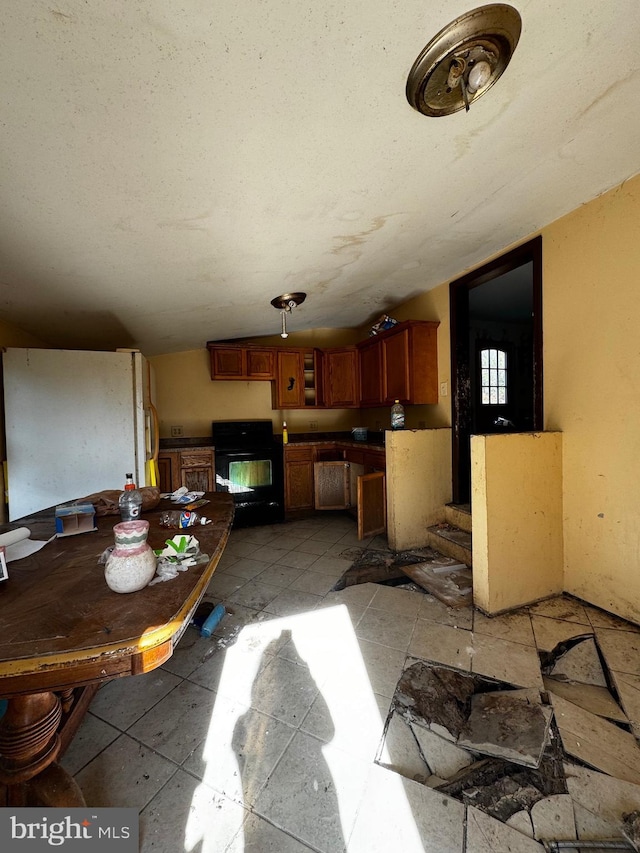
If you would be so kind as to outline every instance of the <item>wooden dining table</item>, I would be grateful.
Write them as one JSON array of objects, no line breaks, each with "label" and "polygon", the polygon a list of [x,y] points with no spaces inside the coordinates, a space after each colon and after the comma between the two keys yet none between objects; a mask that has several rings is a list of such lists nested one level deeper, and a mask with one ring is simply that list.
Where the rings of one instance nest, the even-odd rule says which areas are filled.
[{"label": "wooden dining table", "polygon": [[[211,522],[182,530],[160,527],[161,514],[177,507],[166,499],[140,517],[149,521],[148,544],[156,551],[177,533],[193,534],[207,559],[168,580],[148,586],[136,592],[123,594],[112,591],[105,582],[101,556],[114,542],[113,528],[120,516],[107,515],[96,519],[97,530],[53,539],[36,553],[8,564],[8,579],[0,583],[0,698],[9,700],[0,724],[0,806],[85,806],[78,786],[57,761],[69,744],[99,686],[110,679],[146,673],[165,663],[190,623],[220,560],[233,522],[234,510],[232,495],[217,492],[203,495],[208,502],[197,511]],[[33,539],[48,540],[55,532],[54,507],[11,524],[0,525],[0,533],[26,525]]]}]

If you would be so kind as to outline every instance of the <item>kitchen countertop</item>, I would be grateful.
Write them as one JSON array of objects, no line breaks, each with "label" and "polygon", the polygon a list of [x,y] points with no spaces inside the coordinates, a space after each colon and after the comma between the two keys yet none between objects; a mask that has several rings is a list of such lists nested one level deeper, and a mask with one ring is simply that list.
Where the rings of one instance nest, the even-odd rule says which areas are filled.
[{"label": "kitchen countertop", "polygon": [[211,436],[208,437],[180,438],[161,438],[159,441],[159,450],[182,450],[197,447],[213,447],[213,440]]},{"label": "kitchen countertop", "polygon": [[318,438],[301,437],[297,435],[289,436],[288,447],[303,446],[311,446],[323,444],[338,444],[342,446],[357,447],[377,451],[384,451],[385,447],[384,442],[377,442],[369,440],[365,441],[357,441],[352,438],[349,433],[340,438]]},{"label": "kitchen countertop", "polygon": [[[312,445],[336,442],[376,450],[384,450],[384,431],[369,431],[367,441],[358,441],[354,440],[350,431],[314,432],[304,433],[289,433],[289,446],[296,444]],[[183,450],[198,447],[214,447],[212,437],[186,437],[182,438],[161,438],[159,444],[160,450]],[[275,434],[274,439],[281,442],[281,434]]]}]

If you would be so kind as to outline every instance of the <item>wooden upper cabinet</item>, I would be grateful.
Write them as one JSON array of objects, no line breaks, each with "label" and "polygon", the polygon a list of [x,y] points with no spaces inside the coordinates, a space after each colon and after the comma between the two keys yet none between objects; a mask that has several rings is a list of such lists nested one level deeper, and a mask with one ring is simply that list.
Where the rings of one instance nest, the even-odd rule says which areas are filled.
[{"label": "wooden upper cabinet", "polygon": [[275,376],[275,353],[273,348],[246,348],[246,377],[250,379],[261,380],[272,380]]},{"label": "wooden upper cabinet", "polygon": [[366,406],[378,406],[383,404],[382,357],[382,351],[379,339],[373,338],[358,347],[358,360],[360,391],[360,404]]},{"label": "wooden upper cabinet", "polygon": [[437,330],[439,323],[435,321],[405,321],[369,340],[358,345],[361,393],[360,402],[361,406],[390,405],[396,399],[409,404],[438,403]]},{"label": "wooden upper cabinet", "polygon": [[383,399],[386,404],[393,403],[395,399],[405,402],[409,402],[411,395],[410,375],[411,371],[410,346],[410,331],[407,329],[382,340],[383,382]]},{"label": "wooden upper cabinet", "polygon": [[357,351],[355,347],[344,347],[344,348],[324,350],[324,400],[326,406],[340,408],[357,407],[359,404]]},{"label": "wooden upper cabinet", "polygon": [[438,402],[437,336],[438,321],[405,321],[354,346],[326,349],[283,348],[209,342],[212,379],[273,380],[273,408],[345,408],[389,406],[397,399],[406,404],[429,404]]},{"label": "wooden upper cabinet", "polygon": [[273,390],[274,408],[305,408],[304,354],[303,350],[278,350],[276,356],[276,377]]},{"label": "wooden upper cabinet", "polygon": [[237,379],[242,378],[243,372],[243,350],[239,347],[217,347],[207,346],[210,352],[211,366],[211,375],[212,379]]},{"label": "wooden upper cabinet", "polygon": [[408,402],[415,404],[433,404],[438,402],[438,371],[437,348],[437,330],[439,323],[435,321],[418,321],[410,323],[408,328],[409,334],[408,346],[409,350],[409,372],[410,394]]},{"label": "wooden upper cabinet", "polygon": [[210,354],[211,366],[211,379],[226,379],[272,380],[275,375],[275,348],[266,348],[237,345],[222,345],[207,343]]}]

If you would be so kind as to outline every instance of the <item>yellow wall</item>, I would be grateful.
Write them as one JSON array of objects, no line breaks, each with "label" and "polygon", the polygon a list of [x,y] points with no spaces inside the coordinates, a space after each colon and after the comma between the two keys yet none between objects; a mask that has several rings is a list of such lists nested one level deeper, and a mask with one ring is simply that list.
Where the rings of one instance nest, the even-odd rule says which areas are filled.
[{"label": "yellow wall", "polygon": [[44,341],[37,338],[17,327],[0,320],[0,347],[22,347],[45,348],[49,345]]},{"label": "yellow wall", "polygon": [[451,500],[451,430],[447,428],[438,429],[390,431],[386,432],[387,508],[388,545],[395,550],[403,550],[415,547],[423,547],[426,543],[426,529],[441,520],[444,505]]},{"label": "yellow wall", "polygon": [[635,622],[640,622],[640,335],[638,331],[640,272],[640,175],[543,229],[544,376],[546,428],[563,430],[565,590]]},{"label": "yellow wall", "polygon": [[472,436],[473,574],[474,604],[490,615],[563,592],[562,469],[562,434],[558,432],[482,435]]},{"label": "yellow wall", "polygon": [[[563,432],[563,516],[564,590],[582,599],[640,624],[640,463],[640,337],[638,333],[640,272],[640,175],[545,227],[541,232],[543,240],[543,349],[545,429]],[[449,283],[444,284],[389,311],[395,318],[438,319],[439,380],[450,383],[449,312]],[[441,398],[438,406],[407,408],[407,426],[416,426],[419,418],[429,426],[450,424],[450,398]],[[514,247],[506,245],[500,255]],[[460,269],[455,278],[469,271]]]}]

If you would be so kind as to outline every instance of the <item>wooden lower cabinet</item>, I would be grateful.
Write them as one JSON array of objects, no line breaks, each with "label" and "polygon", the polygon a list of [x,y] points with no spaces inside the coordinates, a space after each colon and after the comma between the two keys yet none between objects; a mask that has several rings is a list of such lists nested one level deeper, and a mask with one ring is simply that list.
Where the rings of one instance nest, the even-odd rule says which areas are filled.
[{"label": "wooden lower cabinet", "polygon": [[383,533],[386,526],[385,453],[381,450],[341,445],[337,443],[286,446],[284,452],[285,510],[290,514],[303,511],[348,510],[357,516],[358,534],[360,539]]},{"label": "wooden lower cabinet", "polygon": [[345,509],[355,511],[359,540],[383,533],[386,529],[386,496],[384,471],[374,471],[366,474],[364,464],[339,461],[316,462],[314,466],[315,510],[336,510]]},{"label": "wooden lower cabinet", "polygon": [[351,504],[350,464],[342,459],[332,461],[317,461],[314,465],[314,506],[316,510],[338,510],[350,508]]},{"label": "wooden lower cabinet", "polygon": [[357,477],[357,514],[358,536],[359,540],[386,532],[386,491],[385,474],[381,471],[374,472]]},{"label": "wooden lower cabinet", "polygon": [[215,490],[214,450],[210,447],[201,447],[176,450],[165,450],[160,452],[158,457],[159,477],[159,485],[161,492],[172,492],[184,485],[189,491],[199,491],[210,492]]},{"label": "wooden lower cabinet", "polygon": [[286,512],[294,512],[304,510],[312,510],[314,506],[314,480],[313,476],[314,450],[312,446],[293,448],[286,446],[284,450],[284,462],[285,508]]},{"label": "wooden lower cabinet", "polygon": [[162,493],[171,492],[175,490],[173,486],[179,467],[179,453],[176,451],[160,451],[158,458],[158,466],[159,478],[158,485]]}]

